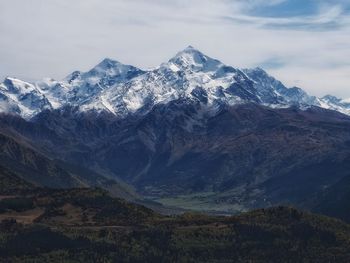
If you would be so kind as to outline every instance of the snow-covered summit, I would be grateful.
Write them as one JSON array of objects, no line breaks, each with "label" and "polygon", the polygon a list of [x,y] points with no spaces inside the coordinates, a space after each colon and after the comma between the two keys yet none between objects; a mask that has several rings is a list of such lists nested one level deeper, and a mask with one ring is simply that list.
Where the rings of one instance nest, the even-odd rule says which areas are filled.
[{"label": "snow-covered summit", "polygon": [[0,112],[8,112],[18,114],[25,118],[30,118],[45,109],[56,109],[67,105],[78,106],[83,111],[91,110],[108,111],[114,114],[123,116],[137,112],[146,113],[156,104],[169,102],[180,98],[184,98],[199,102],[208,109],[214,109],[223,104],[231,105],[242,103],[252,102],[276,108],[281,107],[298,106],[302,108],[317,106],[338,111],[350,115],[350,102],[330,96],[319,98],[308,95],[303,89],[296,87],[288,88],[260,68],[248,69],[239,69],[225,64],[216,59],[207,56],[190,45],[172,58],[153,70],[144,71],[133,66],[123,64],[115,60],[106,58],[87,72],[75,71],[60,81],[48,78],[36,83],[29,83],[13,78],[7,78],[0,86]]},{"label": "snow-covered summit", "polygon": [[201,71],[205,72],[214,71],[218,69],[219,67],[223,65],[221,62],[215,59],[209,57],[203,54],[203,53],[191,46],[188,46],[187,48],[177,53],[174,57],[170,59],[168,63],[170,65],[174,67],[178,67],[179,70],[184,70],[188,69],[192,70],[196,72]]},{"label": "snow-covered summit", "polygon": [[75,72],[74,81],[70,75],[70,81],[76,84],[81,85],[81,83],[93,85],[99,84],[102,86],[110,86],[120,82],[126,81],[135,76],[143,73],[143,71],[133,66],[129,65],[125,65],[115,60],[110,59],[106,58],[93,68],[87,72],[83,73],[79,72]]},{"label": "snow-covered summit", "polygon": [[86,72],[74,71],[61,81],[57,81],[52,79],[45,79],[40,82],[35,83],[41,91],[51,102],[54,108],[58,108],[68,104],[70,105],[79,106],[90,103],[96,99],[105,89],[110,88],[120,83],[126,82],[135,77],[144,73],[142,70],[130,65],[126,65],[114,60],[106,58],[93,68]]},{"label": "snow-covered summit", "polygon": [[[107,89],[101,94],[104,101],[113,108],[113,112],[117,114],[126,114],[138,111],[146,111],[155,105],[161,103],[166,103],[172,100],[185,97],[194,100],[200,101],[208,106],[215,106],[220,100],[230,104],[238,103],[241,99],[234,92],[229,90],[232,84],[237,82],[240,83],[247,82],[248,78],[241,71],[225,65],[219,61],[209,57],[194,48],[190,46],[178,53],[167,62],[162,64],[157,68],[147,72],[128,81],[115,86],[111,89]],[[100,107],[101,103],[95,103],[102,100],[94,101],[94,105],[84,106],[85,108]],[[227,91],[227,96],[224,95]]]}]

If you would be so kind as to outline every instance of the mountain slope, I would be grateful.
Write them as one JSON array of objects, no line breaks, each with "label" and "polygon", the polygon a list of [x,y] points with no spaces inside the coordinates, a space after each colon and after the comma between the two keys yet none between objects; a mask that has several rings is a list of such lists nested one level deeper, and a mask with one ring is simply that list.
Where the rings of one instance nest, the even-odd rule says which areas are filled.
[{"label": "mountain slope", "polygon": [[345,114],[349,115],[350,109],[350,104],[348,100],[343,100],[331,95],[328,95],[321,98],[322,107],[333,110],[341,112]]},{"label": "mountain slope", "polygon": [[350,156],[349,144],[350,140],[350,117],[316,107],[304,110],[298,108],[274,109],[256,104],[244,104],[231,107],[222,105],[214,113],[198,101],[180,99],[163,105],[157,105],[147,114],[120,119],[111,114],[99,114],[85,113],[69,108],[44,112],[29,122],[6,115],[1,121],[32,142],[49,155],[77,165],[121,179],[134,186],[140,192],[166,204],[189,208],[229,212],[235,212],[253,208],[288,203],[299,204],[313,192],[317,192],[337,182],[348,173]]},{"label": "mountain slope", "polygon": [[350,175],[343,178],[333,185],[325,189],[321,192],[308,199],[308,202],[306,202],[305,206],[310,208],[315,212],[338,218],[350,223],[350,206],[349,202],[350,194]]},{"label": "mountain slope", "polygon": [[17,191],[33,189],[34,186],[16,175],[15,174],[4,167],[0,166],[0,195],[4,195],[13,194]]},{"label": "mountain slope", "polygon": [[32,183],[45,186],[58,187],[66,187],[79,186],[80,182],[72,177],[71,175],[62,169],[53,161],[45,157],[45,156],[38,152],[29,145],[3,133],[0,133],[0,147],[1,151],[0,156],[0,164],[5,167],[18,174],[26,177],[23,178]]},{"label": "mountain slope", "polygon": [[10,189],[11,186],[15,187],[16,181],[19,185],[26,185],[19,180],[24,180],[34,185],[55,188],[64,188],[98,186],[108,190],[113,195],[131,200],[135,200],[139,198],[130,187],[125,184],[119,183],[115,180],[103,176],[94,171],[76,164],[72,164],[56,159],[50,158],[42,151],[26,138],[13,131],[7,130],[3,126],[0,130],[0,164],[1,172],[9,177],[3,179]]}]

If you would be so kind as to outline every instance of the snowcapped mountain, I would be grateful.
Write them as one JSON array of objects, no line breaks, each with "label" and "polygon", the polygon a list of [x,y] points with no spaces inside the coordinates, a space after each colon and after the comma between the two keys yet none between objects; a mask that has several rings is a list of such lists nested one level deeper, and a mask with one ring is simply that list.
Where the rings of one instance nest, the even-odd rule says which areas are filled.
[{"label": "snowcapped mountain", "polygon": [[14,113],[20,115],[25,118],[29,118],[37,114],[43,110],[48,109],[52,109],[52,105],[49,101],[37,86],[14,78],[6,78],[2,84],[0,84],[0,112]]},{"label": "snowcapped mountain", "polygon": [[188,47],[166,63],[164,63],[155,69],[119,85],[114,86],[112,89],[106,89],[103,93],[102,98],[107,99],[109,103],[113,108],[113,112],[117,114],[123,114],[149,108],[160,103],[165,103],[180,98],[187,97],[191,99],[200,100],[203,104],[212,105],[219,101],[224,101],[232,104],[237,103],[241,100],[238,96],[226,96],[224,90],[228,89],[233,83],[240,82],[249,81],[243,72],[227,66],[216,60],[208,57],[191,47]]},{"label": "snowcapped mountain", "polygon": [[95,98],[100,96],[103,90],[104,90],[120,83],[125,82],[135,77],[144,73],[144,71],[132,66],[122,64],[120,62],[109,59],[104,59],[102,62],[87,72],[75,71],[69,75],[62,81],[56,81],[51,79],[47,79],[37,83],[36,84],[42,92],[50,101],[55,109],[68,104],[76,106],[80,106],[91,103]]},{"label": "snowcapped mountain", "polygon": [[280,103],[290,105],[311,105],[320,106],[320,105],[316,97],[310,96],[303,90],[297,87],[288,88],[281,83],[281,82],[270,76],[261,68],[257,68],[253,69],[245,69],[244,71],[248,76],[249,78],[253,80],[256,91],[260,98],[266,102],[273,104]]},{"label": "snowcapped mountain", "polygon": [[350,99],[346,100],[340,99],[334,96],[330,95],[327,95],[320,99],[320,101],[321,107],[333,110],[338,111],[345,114],[350,115]]},{"label": "snowcapped mountain", "polygon": [[194,48],[189,46],[167,62],[152,70],[146,71],[107,58],[87,72],[75,71],[61,81],[47,79],[33,84],[24,82],[17,79],[7,78],[0,86],[0,111],[14,113],[28,119],[45,109],[56,109],[67,105],[78,106],[81,111],[107,111],[120,116],[125,116],[136,112],[141,113],[147,113],[154,105],[163,104],[181,98],[185,98],[199,102],[211,111],[223,104],[230,105],[240,104],[251,102],[275,108],[281,108],[295,106],[302,108],[316,106],[334,110],[350,115],[350,103],[331,96],[327,96],[320,99],[309,95],[298,87],[288,88],[260,68],[250,69],[239,69],[226,65],[219,61],[209,57]]}]

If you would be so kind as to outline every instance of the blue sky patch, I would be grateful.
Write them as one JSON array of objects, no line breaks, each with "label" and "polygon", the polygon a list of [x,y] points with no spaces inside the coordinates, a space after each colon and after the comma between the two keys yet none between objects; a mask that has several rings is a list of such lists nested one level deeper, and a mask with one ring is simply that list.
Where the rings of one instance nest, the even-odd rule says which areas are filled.
[{"label": "blue sky patch", "polygon": [[288,0],[281,3],[275,5],[263,4],[255,8],[248,13],[251,15],[257,16],[272,17],[286,17],[305,16],[314,15],[318,10],[318,4],[323,1],[305,0]]}]

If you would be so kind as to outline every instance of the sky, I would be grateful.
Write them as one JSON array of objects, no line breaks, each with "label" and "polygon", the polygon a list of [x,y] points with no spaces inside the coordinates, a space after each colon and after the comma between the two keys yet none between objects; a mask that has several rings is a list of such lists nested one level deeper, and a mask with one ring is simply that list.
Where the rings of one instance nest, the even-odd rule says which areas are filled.
[{"label": "sky", "polygon": [[107,57],[145,69],[153,68],[173,57],[177,52],[191,45],[208,55],[232,66],[242,68],[261,67],[288,86],[299,86],[311,94],[319,96],[331,94],[344,98],[350,98],[350,0],[170,0],[0,0],[0,79],[9,76],[16,77],[29,81],[39,80],[45,77],[61,79],[75,70],[86,71]]}]

